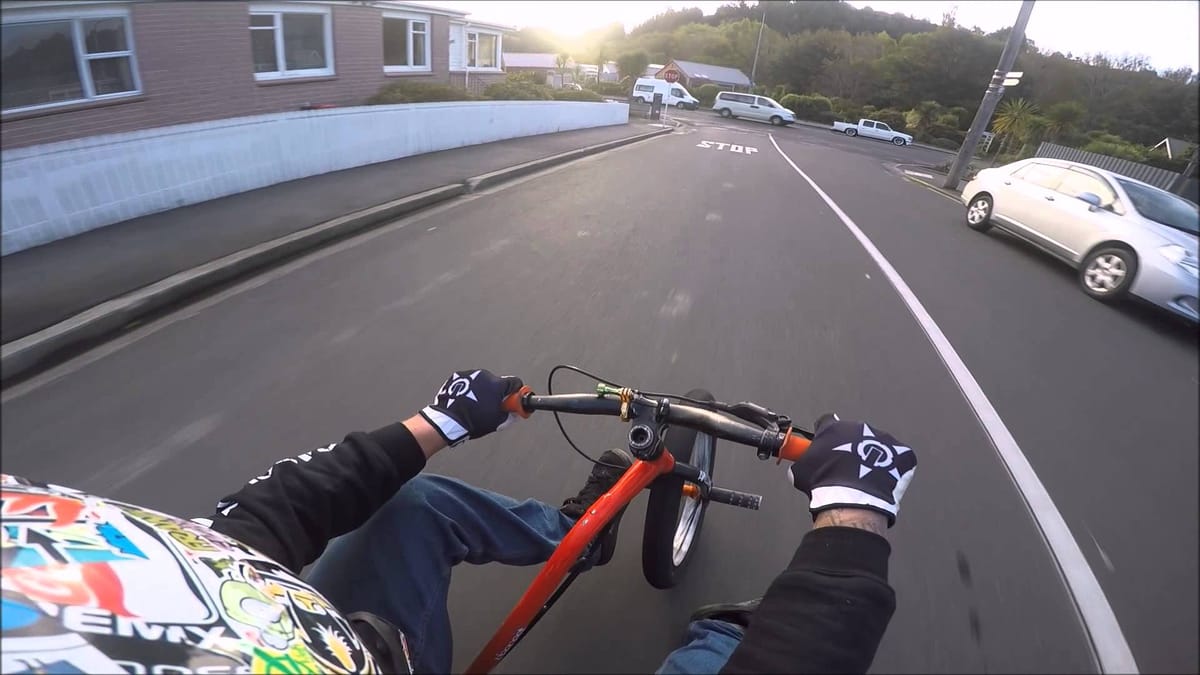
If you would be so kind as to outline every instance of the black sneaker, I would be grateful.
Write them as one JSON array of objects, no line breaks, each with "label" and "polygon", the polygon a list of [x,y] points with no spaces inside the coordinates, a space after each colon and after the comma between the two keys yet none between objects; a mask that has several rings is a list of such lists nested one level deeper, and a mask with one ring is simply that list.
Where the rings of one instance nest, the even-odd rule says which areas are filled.
[{"label": "black sneaker", "polygon": [[706,605],[696,610],[691,617],[690,621],[697,621],[707,619],[714,619],[739,625],[744,628],[748,627],[751,616],[761,603],[762,597],[738,603],[729,603]]},{"label": "black sneaker", "polygon": [[[581,518],[596,500],[615,485],[627,468],[633,464],[634,459],[627,451],[619,449],[605,451],[599,458],[599,464],[594,464],[584,486],[576,496],[566,499],[560,509],[563,514],[575,520]],[[615,552],[617,533],[621,517],[624,512],[623,508],[598,537],[599,555],[594,565],[598,566],[608,563]]]}]

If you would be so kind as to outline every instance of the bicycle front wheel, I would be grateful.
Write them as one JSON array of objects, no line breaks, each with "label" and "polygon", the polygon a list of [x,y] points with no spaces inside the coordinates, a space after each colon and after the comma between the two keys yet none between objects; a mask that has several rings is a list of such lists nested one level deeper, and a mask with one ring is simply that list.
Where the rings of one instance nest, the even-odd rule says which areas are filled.
[{"label": "bicycle front wheel", "polygon": [[[707,500],[700,498],[698,490],[684,490],[685,481],[677,476],[665,475],[660,477],[651,485],[643,537],[643,572],[648,582],[656,588],[665,589],[675,586],[682,578],[683,572],[692,557],[707,506]],[[665,447],[678,461],[693,465],[712,476],[714,471],[716,454],[715,439],[711,435],[682,427],[671,427],[664,438]],[[707,401],[716,400],[710,392],[699,388],[687,393],[686,397]]]}]

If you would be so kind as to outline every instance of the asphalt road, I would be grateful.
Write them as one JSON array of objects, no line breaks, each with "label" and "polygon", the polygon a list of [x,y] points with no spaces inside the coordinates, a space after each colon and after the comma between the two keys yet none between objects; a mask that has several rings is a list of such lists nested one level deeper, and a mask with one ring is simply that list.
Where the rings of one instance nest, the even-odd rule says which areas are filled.
[{"label": "asphalt road", "polygon": [[[4,469],[190,516],[279,457],[394,420],[422,406],[450,369],[479,366],[522,375],[539,389],[552,365],[569,361],[635,386],[680,391],[704,385],[726,400],[752,399],[804,420],[829,410],[870,420],[917,448],[921,463],[892,538],[891,578],[900,604],[874,664],[877,672],[1081,672],[1094,670],[1078,615],[1040,532],[979,422],[918,324],[859,243],[773,148],[767,134],[860,226],[908,283],[979,381],[1056,502],[1102,585],[1143,672],[1197,671],[1197,352],[1195,331],[1138,306],[1110,308],[1077,291],[1070,271],[998,234],[980,235],[961,225],[962,206],[897,176],[887,165],[931,153],[822,132],[703,117],[676,134],[597,156],[454,202],[326,249],[155,321],[48,374],[3,392]],[[688,578],[673,591],[655,591],[641,578],[639,549],[644,500],[629,509],[614,562],[584,576],[505,662],[502,672],[648,672],[677,644],[692,607],[759,595],[788,559],[809,523],[804,500],[786,484],[783,469],[733,445],[719,446],[716,483],[765,495],[759,513],[713,506]],[[494,437],[444,452],[429,467],[499,491],[557,502],[579,488],[588,468],[559,438],[551,418],[535,417]],[[483,566],[458,569],[451,594],[456,668],[465,667],[537,570]],[[569,420],[578,442],[598,452],[624,437],[619,423]]]}]

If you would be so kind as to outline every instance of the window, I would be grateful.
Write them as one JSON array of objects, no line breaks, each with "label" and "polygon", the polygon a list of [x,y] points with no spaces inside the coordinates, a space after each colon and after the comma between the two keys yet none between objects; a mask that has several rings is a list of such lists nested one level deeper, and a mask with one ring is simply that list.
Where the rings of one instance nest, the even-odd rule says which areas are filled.
[{"label": "window", "polygon": [[1052,190],[1056,188],[1065,172],[1061,169],[1057,167],[1045,164],[1037,163],[1031,163],[1017,170],[1013,175],[1027,182]]},{"label": "window", "polygon": [[878,122],[875,125],[878,130],[887,131],[892,131],[890,127],[886,123]]},{"label": "window", "polygon": [[672,96],[681,98],[685,96],[683,89],[675,87],[677,88],[671,88],[670,93]]},{"label": "window", "polygon": [[1111,208],[1115,200],[1115,194],[1106,182],[1093,174],[1073,169],[1066,172],[1056,190],[1065,195],[1076,198],[1086,192],[1094,194],[1100,198],[1102,207]]},{"label": "window", "polygon": [[498,35],[490,33],[474,32],[467,32],[467,64],[469,68],[483,68],[498,69],[498,62],[499,42]]},{"label": "window", "polygon": [[1200,233],[1200,215],[1196,206],[1178,196],[1152,187],[1118,178],[1117,181],[1128,196],[1134,207],[1143,217],[1181,231],[1193,234]]},{"label": "window", "polygon": [[645,92],[653,92],[654,90],[653,86],[649,85],[638,85],[634,88],[638,91]]},{"label": "window", "polygon": [[865,120],[861,123],[863,127],[868,128],[876,128],[876,123],[873,121]]},{"label": "window", "polygon": [[255,78],[261,80],[334,75],[331,27],[331,18],[327,7],[315,6],[305,7],[300,5],[275,7],[251,6],[249,23]]},{"label": "window", "polygon": [[385,72],[430,71],[430,53],[429,30],[430,23],[427,16],[411,15],[385,14],[383,20],[383,48]]},{"label": "window", "polygon": [[88,13],[81,15],[43,15],[38,19],[9,21],[0,28],[3,78],[0,82],[0,109],[6,112],[49,107],[82,101],[118,98],[140,93],[128,18],[126,14]]}]

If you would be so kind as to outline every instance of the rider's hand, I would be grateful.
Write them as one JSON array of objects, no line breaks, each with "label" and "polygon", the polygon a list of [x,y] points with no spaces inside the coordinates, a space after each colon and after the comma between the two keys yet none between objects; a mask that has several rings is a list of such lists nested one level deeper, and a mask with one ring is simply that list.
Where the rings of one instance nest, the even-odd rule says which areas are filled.
[{"label": "rider's hand", "polygon": [[917,460],[914,452],[887,433],[860,421],[843,421],[830,413],[818,420],[814,437],[808,449],[788,470],[789,482],[810,497],[810,510],[814,518],[823,510],[843,507],[872,509],[887,515],[889,528],[894,524],[900,501],[914,474]]},{"label": "rider's hand", "polygon": [[486,370],[472,369],[453,372],[439,390],[432,404],[422,409],[419,414],[433,426],[449,445],[456,445],[466,440],[479,438],[506,426],[515,420],[516,416],[502,410],[503,399],[523,387],[521,378],[510,376],[498,376]]}]

